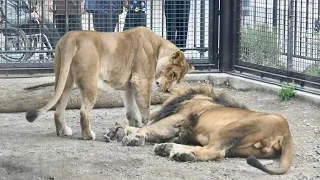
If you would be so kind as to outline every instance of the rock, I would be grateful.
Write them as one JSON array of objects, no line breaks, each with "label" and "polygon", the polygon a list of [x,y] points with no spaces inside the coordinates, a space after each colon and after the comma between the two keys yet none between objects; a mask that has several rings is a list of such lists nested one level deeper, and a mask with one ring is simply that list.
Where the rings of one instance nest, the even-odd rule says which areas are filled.
[{"label": "rock", "polygon": [[[23,112],[30,108],[39,108],[45,105],[53,98],[54,94],[54,87],[52,83],[54,80],[54,76],[49,77],[31,78],[4,79],[0,79],[0,100],[0,113]],[[99,91],[97,101],[94,107],[97,108],[102,108],[123,107],[122,92],[111,89],[107,91]],[[80,93],[78,88],[74,87],[71,91],[67,109],[80,109]],[[167,98],[169,94],[164,93],[156,91],[156,86],[153,86],[153,89],[151,99],[151,105],[160,104]],[[51,108],[55,110],[55,107]]]}]

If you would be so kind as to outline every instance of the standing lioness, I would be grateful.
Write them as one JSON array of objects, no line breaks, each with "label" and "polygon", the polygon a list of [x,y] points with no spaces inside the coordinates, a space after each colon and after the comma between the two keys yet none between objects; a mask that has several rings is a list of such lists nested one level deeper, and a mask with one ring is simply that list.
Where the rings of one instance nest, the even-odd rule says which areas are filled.
[{"label": "standing lioness", "polygon": [[195,68],[187,63],[184,54],[173,44],[169,41],[157,35],[150,29],[143,27],[137,27],[123,32],[115,33],[101,33],[93,31],[75,31],[66,33],[58,43],[55,52],[54,66],[55,78],[55,95],[51,101],[45,106],[39,110],[33,109],[27,111],[26,118],[29,122],[33,122],[38,116],[45,113],[57,103],[56,111],[54,116],[57,136],[61,134],[72,135],[72,129],[66,125],[64,114],[70,91],[75,82],[81,93],[81,99],[80,120],[83,139],[95,139],[95,133],[91,130],[90,123],[90,112],[96,101],[98,88],[103,89],[110,87],[115,89],[124,91],[124,104],[126,108],[126,115],[130,126],[141,126],[141,122],[146,123],[150,113],[150,103],[152,82],[156,77],[156,82],[162,91],[170,91],[186,74]]}]

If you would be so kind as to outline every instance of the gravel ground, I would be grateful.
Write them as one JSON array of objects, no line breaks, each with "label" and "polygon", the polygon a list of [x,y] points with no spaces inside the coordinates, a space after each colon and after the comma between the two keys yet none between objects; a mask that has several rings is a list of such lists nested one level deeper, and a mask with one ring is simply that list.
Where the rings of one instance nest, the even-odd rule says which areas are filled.
[{"label": "gravel ground", "polygon": [[[104,143],[103,136],[107,129],[117,121],[121,123],[125,122],[125,113],[124,108],[102,109],[93,109],[92,114],[92,125],[97,137],[97,141],[86,141],[79,139],[81,136],[78,110],[67,110],[66,115],[67,121],[74,133],[72,137],[56,137],[53,117],[53,111],[48,112],[46,116],[40,118],[35,122],[31,124],[25,120],[24,113],[0,114],[0,179],[21,180],[38,179],[61,180],[69,180],[73,179],[82,180],[115,179],[147,179],[151,180],[168,179],[238,179],[258,179],[262,180],[279,179],[320,179],[320,114],[319,107],[299,100],[293,100],[285,102],[279,101],[276,95],[267,92],[255,91],[239,91],[224,87],[219,87],[240,101],[246,103],[248,107],[254,110],[278,113],[288,119],[294,140],[295,154],[290,170],[283,176],[270,176],[246,164],[245,159],[238,158],[209,162],[179,163],[153,154],[153,145],[149,144],[143,147],[125,147],[117,142]],[[269,166],[278,167],[278,160],[264,160]],[[158,105],[151,108],[158,108]]]}]

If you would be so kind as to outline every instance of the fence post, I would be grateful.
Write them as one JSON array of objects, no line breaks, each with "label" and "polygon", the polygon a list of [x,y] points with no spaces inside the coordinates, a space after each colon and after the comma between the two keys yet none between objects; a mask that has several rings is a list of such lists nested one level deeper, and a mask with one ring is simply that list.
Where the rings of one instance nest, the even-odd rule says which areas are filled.
[{"label": "fence post", "polygon": [[[235,0],[234,11],[234,19],[233,23],[234,23],[233,29],[234,27],[233,34],[234,32],[233,47],[233,60],[230,61],[234,61],[232,63],[232,70],[234,70],[234,65],[237,65],[240,55],[240,46],[241,24],[241,0],[237,0],[236,2]],[[242,11],[243,13],[248,13],[250,8],[251,7],[246,7],[245,11]],[[246,14],[247,15],[249,14]]]},{"label": "fence post", "polygon": [[234,70],[233,62],[234,52],[234,47],[235,29],[235,25],[234,21],[235,15],[234,11],[235,12],[234,6],[235,8],[236,1],[226,0],[222,0],[221,3],[221,15],[220,20],[221,24],[220,35],[220,50],[219,67],[220,71],[225,72]]},{"label": "fence post", "polygon": [[209,62],[210,64],[214,64],[214,68],[217,69],[218,67],[218,60],[217,62],[218,56],[218,27],[219,29],[218,20],[219,4],[219,0],[210,0],[209,3],[209,37],[208,48]]},{"label": "fence post", "polygon": [[293,24],[294,12],[294,0],[290,0],[288,8],[288,30],[287,47],[287,76],[290,77],[292,76],[293,60],[293,38],[294,28]]}]

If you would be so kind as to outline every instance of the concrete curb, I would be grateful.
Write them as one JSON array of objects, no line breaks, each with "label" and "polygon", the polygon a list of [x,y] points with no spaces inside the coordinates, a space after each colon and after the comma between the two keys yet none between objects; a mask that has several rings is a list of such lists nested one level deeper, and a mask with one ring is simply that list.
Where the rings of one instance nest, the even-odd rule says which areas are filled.
[{"label": "concrete curb", "polygon": [[[44,87],[38,88],[40,89],[25,90],[25,88],[35,86],[40,84],[54,82],[54,76],[48,77],[4,79],[0,79],[0,113],[23,112],[30,108],[39,108],[45,105],[53,96],[53,86]],[[225,84],[230,86],[235,89],[242,90],[250,90],[267,91],[277,93],[280,88],[280,86],[257,81],[237,76],[224,73],[206,73],[202,74],[188,74],[183,81],[208,81],[214,85],[220,85]],[[102,108],[123,107],[122,93],[119,91],[111,90],[107,92],[99,92],[95,108]],[[297,99],[310,102],[320,106],[320,96],[296,90]],[[71,94],[67,108],[68,109],[79,109],[81,104],[78,90],[75,87],[71,92]],[[154,90],[152,93],[151,102],[152,105],[161,104],[168,96],[168,95]]]},{"label": "concrete curb", "polygon": [[[209,80],[213,85],[217,85],[226,84],[230,86],[235,89],[242,90],[251,90],[266,91],[270,92],[277,93],[278,91],[281,87],[280,86],[262,82],[245,78],[237,76],[224,73],[208,73],[206,74],[188,74],[185,79],[185,81],[202,81]],[[320,105],[320,96],[298,90],[296,90],[296,95],[297,99],[307,101],[313,103],[317,105]]]}]

